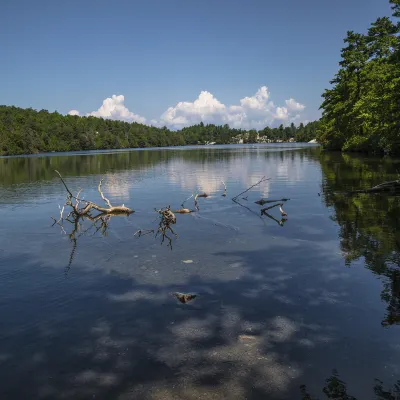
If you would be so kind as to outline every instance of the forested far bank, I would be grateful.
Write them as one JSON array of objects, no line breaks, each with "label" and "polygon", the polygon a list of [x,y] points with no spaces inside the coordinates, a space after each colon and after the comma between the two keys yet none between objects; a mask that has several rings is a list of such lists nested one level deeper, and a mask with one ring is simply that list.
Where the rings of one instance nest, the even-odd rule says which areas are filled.
[{"label": "forested far bank", "polygon": [[26,109],[10,106],[0,106],[0,155],[11,155],[34,154],[45,152],[61,152],[72,151],[177,146],[204,144],[257,143],[283,141],[308,142],[316,137],[318,122],[313,122],[296,126],[292,124],[286,127],[281,125],[277,128],[271,128],[267,127],[262,130],[244,130],[231,128],[227,125],[220,126],[202,123],[184,128],[179,131],[173,131],[165,127],[161,128],[135,123],[91,117],[71,116],[45,110]]},{"label": "forested far bank", "polygon": [[[346,45],[341,52],[340,68],[331,82],[332,87],[324,92],[323,96],[324,100],[321,106],[323,113],[321,118],[317,140],[327,149],[376,153],[400,154],[400,22],[394,22],[388,17],[381,17],[371,24],[367,32],[363,34],[348,31],[344,41]],[[400,0],[390,0],[394,19],[398,19],[400,15]]]}]

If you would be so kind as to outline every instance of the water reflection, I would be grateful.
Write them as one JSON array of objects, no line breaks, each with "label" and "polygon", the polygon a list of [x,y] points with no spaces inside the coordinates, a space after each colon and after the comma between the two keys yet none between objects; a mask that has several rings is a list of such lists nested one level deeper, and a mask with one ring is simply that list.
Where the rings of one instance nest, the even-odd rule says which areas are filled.
[{"label": "water reflection", "polygon": [[387,160],[329,153],[323,153],[320,158],[323,175],[323,192],[326,205],[334,208],[334,220],[338,223],[341,248],[347,267],[359,260],[363,260],[365,266],[375,274],[384,278],[383,288],[381,297],[387,304],[387,313],[382,322],[382,326],[400,324],[400,197],[389,194],[359,194],[347,195],[346,191],[366,189],[386,181],[397,179],[400,164],[400,160]]},{"label": "water reflection", "polygon": [[[333,370],[331,376],[325,380],[325,385],[321,391],[325,394],[324,398],[343,400],[357,400],[357,398],[349,394],[346,382],[341,379],[337,370]],[[385,387],[383,382],[376,378],[373,387],[373,392],[375,395],[375,400],[396,400],[400,399],[400,379],[390,388]],[[311,395],[307,389],[306,385],[301,385],[300,388],[301,400],[318,400],[319,398]]]},{"label": "water reflection", "polygon": [[[100,177],[107,176],[104,191],[114,205],[127,200],[136,213],[129,218],[79,219],[79,228],[65,221],[63,237],[54,234],[59,225],[49,228],[49,215],[65,197],[65,190],[53,171],[54,165],[42,165],[41,157],[32,178],[46,176],[46,180],[30,181],[26,163],[22,165],[19,179],[15,171],[7,171],[11,184],[0,183],[1,199],[0,291],[4,300],[0,302],[0,362],[4,375],[0,385],[0,397],[65,399],[106,398],[170,399],[174,398],[297,399],[301,397],[299,386],[304,383],[303,396],[325,396],[320,390],[334,365],[342,376],[332,376],[326,386],[337,399],[352,395],[361,400],[372,398],[373,377],[379,377],[385,382],[380,393],[383,400],[399,371],[398,326],[383,330],[379,323],[385,310],[380,299],[381,277],[389,289],[385,306],[398,299],[387,271],[398,252],[393,241],[384,255],[381,270],[375,265],[379,259],[371,250],[371,267],[364,268],[364,251],[356,249],[360,229],[366,231],[368,219],[382,218],[372,224],[371,241],[381,253],[386,244],[380,242],[394,235],[395,225],[376,204],[377,213],[361,209],[356,223],[349,199],[336,193],[374,183],[351,178],[355,168],[340,165],[345,160],[329,154],[321,155],[308,149],[288,152],[233,147],[228,149],[165,150],[92,156],[88,165],[71,175],[66,170],[76,162],[59,167],[74,193],[80,187],[89,188],[88,199],[99,198],[95,189]],[[178,239],[172,234],[172,252],[160,233],[154,238],[162,217],[157,211],[169,205],[172,211],[185,207],[195,211],[193,194],[205,192],[211,195],[197,200],[200,211],[176,215],[176,224],[170,224]],[[244,194],[240,206],[230,199],[266,175],[272,179]],[[75,239],[72,267],[66,280],[61,272],[69,260]],[[341,230],[350,220],[355,237],[348,240]],[[344,256],[348,254],[360,254],[348,263],[359,268],[344,268]],[[382,170],[382,180],[390,179],[392,166],[388,162]],[[269,209],[271,199],[277,199],[288,218],[276,207]],[[376,161],[361,159],[362,164],[373,170]],[[369,200],[357,195],[351,199],[363,199],[362,207],[370,206]],[[38,199],[33,213],[31,199]],[[143,232],[137,240],[133,234],[139,230]],[[186,302],[186,296],[195,296],[195,300]],[[338,225],[328,218],[332,212]],[[262,208],[272,217],[261,215]]]}]

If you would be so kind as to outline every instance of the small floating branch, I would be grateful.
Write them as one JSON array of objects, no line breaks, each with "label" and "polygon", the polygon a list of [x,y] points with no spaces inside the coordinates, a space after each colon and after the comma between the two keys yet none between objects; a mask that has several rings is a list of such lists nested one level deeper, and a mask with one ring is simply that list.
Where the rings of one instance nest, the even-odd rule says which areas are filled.
[{"label": "small floating branch", "polygon": [[287,198],[281,198],[283,199],[271,200],[261,199],[257,201],[255,201],[255,203],[261,205],[261,206],[268,203],[285,202],[291,200]]},{"label": "small floating branch", "polygon": [[269,180],[271,178],[266,178],[265,176],[263,177],[262,178],[262,179],[244,191],[240,193],[231,199],[233,200],[237,199],[240,196],[247,192],[254,187],[265,181]]}]

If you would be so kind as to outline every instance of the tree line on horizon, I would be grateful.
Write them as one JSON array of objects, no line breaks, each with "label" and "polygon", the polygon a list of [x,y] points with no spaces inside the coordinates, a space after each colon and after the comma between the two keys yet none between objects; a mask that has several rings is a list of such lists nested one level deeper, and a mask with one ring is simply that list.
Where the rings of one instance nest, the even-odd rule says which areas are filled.
[{"label": "tree line on horizon", "polygon": [[272,141],[287,141],[291,138],[299,142],[308,142],[316,137],[318,122],[311,122],[305,125],[301,123],[297,128],[293,123],[287,127],[281,125],[277,128],[271,128],[267,127],[259,131],[253,130],[249,131],[231,128],[226,124],[222,126],[200,123],[174,132],[165,126],[160,128],[137,123],[106,119],[89,116],[85,117],[66,115],[45,110],[26,109],[2,105],[0,109],[0,155],[11,155],[34,154],[46,152],[63,152],[72,151],[137,148],[194,145],[212,142],[219,144],[235,143],[242,137],[244,143],[254,143],[268,139]]},{"label": "tree line on horizon", "polygon": [[[366,34],[362,34],[348,31],[344,41],[346,45],[341,51],[340,68],[331,82],[332,87],[323,93],[322,114],[317,139],[325,149],[386,154],[400,154],[400,21],[394,22],[388,17],[381,17],[371,24]],[[400,18],[400,0],[390,0],[394,19]]]}]

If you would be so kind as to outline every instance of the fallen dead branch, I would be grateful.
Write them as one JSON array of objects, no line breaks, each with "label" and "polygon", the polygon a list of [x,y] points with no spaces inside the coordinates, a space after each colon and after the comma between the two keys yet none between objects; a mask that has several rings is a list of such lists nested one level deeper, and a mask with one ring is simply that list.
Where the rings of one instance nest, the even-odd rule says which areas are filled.
[{"label": "fallen dead branch", "polygon": [[[282,209],[283,203],[278,203],[271,206],[261,209],[261,215],[264,215],[278,223],[282,227],[287,220],[285,217],[287,217],[287,213]],[[281,211],[282,218],[280,221],[278,220],[266,211],[276,207],[279,207],[280,213]]]},{"label": "fallen dead branch", "polygon": [[246,209],[255,215],[262,220],[265,225],[265,222],[261,216],[254,211],[252,210],[248,207],[244,205],[235,199],[232,199],[233,202],[238,205]]},{"label": "fallen dead branch", "polygon": [[206,193],[201,193],[203,194],[198,194],[197,193],[196,198],[206,198],[210,196]]},{"label": "fallen dead branch", "polygon": [[172,251],[172,240],[170,236],[168,236],[168,230],[176,237],[178,236],[174,231],[171,226],[172,225],[176,224],[176,218],[175,214],[171,211],[170,206],[160,209],[155,209],[155,211],[159,213],[160,217],[159,227],[158,228],[155,236],[156,238],[160,232],[162,236],[161,244],[163,244],[166,237],[167,238],[169,247]]},{"label": "fallen dead branch", "polygon": [[182,202],[181,207],[184,208],[184,206],[185,202],[191,199],[194,195],[193,193],[192,195]]},{"label": "fallen dead branch", "polygon": [[180,208],[182,209],[175,210],[172,212],[182,214],[186,214],[194,212],[194,210],[192,210],[185,208]]},{"label": "fallen dead branch", "polygon": [[[55,171],[59,176],[63,184],[66,189],[68,194],[67,199],[65,205],[70,206],[75,214],[81,216],[89,214],[92,209],[96,210],[103,214],[122,214],[129,215],[133,213],[133,210],[123,205],[121,206],[112,206],[110,202],[104,195],[101,189],[102,181],[104,180],[100,180],[98,187],[98,191],[101,197],[104,201],[108,207],[102,207],[93,202],[81,199],[79,197],[81,190],[78,192],[77,196],[74,196],[66,184],[60,173],[56,169]],[[80,203],[84,203],[86,205],[84,207],[80,208]],[[76,200],[75,205],[72,201],[72,198]]]},{"label": "fallen dead branch", "polygon": [[257,201],[255,201],[255,203],[261,205],[261,206],[268,203],[285,202],[290,200],[291,199],[283,198],[282,199],[272,200],[261,199]]},{"label": "fallen dead branch", "polygon": [[[66,217],[61,216],[63,209],[60,208],[60,219],[54,222],[52,226],[56,224],[60,226],[61,232],[67,236],[72,244],[69,261],[65,269],[65,274],[68,274],[72,264],[77,247],[78,239],[82,236],[93,236],[100,232],[103,236],[107,236],[107,231],[110,221],[113,216],[121,216],[124,214],[118,213],[114,214],[106,213],[101,213],[94,217],[88,214],[83,215],[79,215],[71,211]],[[72,229],[68,234],[68,229],[64,222],[72,225]],[[83,229],[86,220],[90,222],[89,228]],[[50,217],[54,220],[56,218]]]},{"label": "fallen dead branch", "polygon": [[244,191],[240,193],[231,199],[233,200],[237,199],[240,196],[247,192],[254,187],[265,181],[269,180],[271,178],[266,178],[265,176],[260,179],[262,180],[260,180],[256,183],[248,188]]},{"label": "fallen dead branch", "polygon": [[263,212],[262,215],[264,215],[274,221],[283,228],[284,224],[287,220],[286,218],[281,218],[281,220],[278,220],[274,217],[268,213],[267,212]]},{"label": "fallen dead branch", "polygon": [[177,298],[180,303],[185,304],[191,301],[197,297],[197,295],[188,293],[184,293],[176,292],[172,294]]},{"label": "fallen dead branch", "polygon": [[267,207],[261,209],[261,214],[262,214],[268,210],[269,210],[276,207],[280,206],[281,208],[281,203],[277,203],[279,204],[275,204],[271,206]]}]

